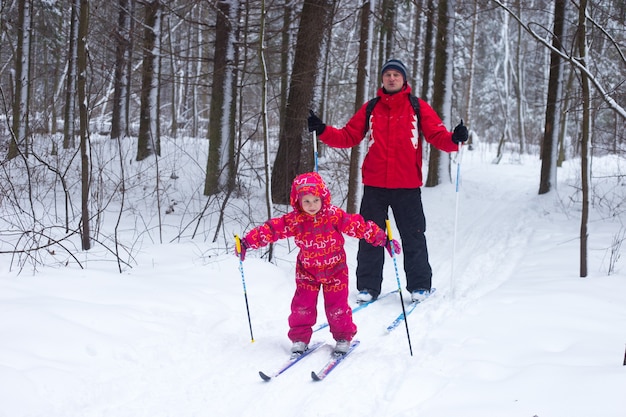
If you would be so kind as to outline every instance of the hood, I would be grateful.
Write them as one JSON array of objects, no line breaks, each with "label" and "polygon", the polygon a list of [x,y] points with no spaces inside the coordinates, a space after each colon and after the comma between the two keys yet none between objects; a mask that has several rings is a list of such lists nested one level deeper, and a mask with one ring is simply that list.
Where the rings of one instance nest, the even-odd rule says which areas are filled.
[{"label": "hood", "polygon": [[310,194],[321,197],[322,201],[322,208],[331,204],[331,194],[321,176],[316,172],[310,172],[308,173],[300,174],[293,180],[290,196],[290,203],[294,210],[302,213],[302,209],[299,202],[301,196],[308,194]]}]

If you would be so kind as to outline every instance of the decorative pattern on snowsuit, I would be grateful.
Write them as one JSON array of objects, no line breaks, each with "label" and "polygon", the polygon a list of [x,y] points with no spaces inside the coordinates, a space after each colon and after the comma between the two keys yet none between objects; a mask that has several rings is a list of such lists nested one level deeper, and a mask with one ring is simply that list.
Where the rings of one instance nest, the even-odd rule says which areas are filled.
[{"label": "decorative pattern on snowsuit", "polygon": [[[250,231],[244,238],[246,246],[251,249],[262,247],[281,239],[292,237],[300,250],[297,256],[296,271],[296,289],[292,302],[289,320],[290,331],[288,335],[291,340],[309,343],[317,316],[317,300],[320,287],[323,291],[325,310],[331,333],[336,340],[351,340],[356,333],[356,327],[352,320],[352,311],[348,303],[348,270],[344,245],[345,240],[343,234],[364,240],[376,246],[383,246],[386,242],[386,233],[373,222],[364,220],[361,215],[347,213],[339,207],[332,205],[330,192],[317,172],[301,174],[293,181],[290,198],[292,211],[281,217],[270,219],[262,225]],[[299,199],[306,194],[318,195],[322,200],[322,208],[314,216],[302,211]]]}]

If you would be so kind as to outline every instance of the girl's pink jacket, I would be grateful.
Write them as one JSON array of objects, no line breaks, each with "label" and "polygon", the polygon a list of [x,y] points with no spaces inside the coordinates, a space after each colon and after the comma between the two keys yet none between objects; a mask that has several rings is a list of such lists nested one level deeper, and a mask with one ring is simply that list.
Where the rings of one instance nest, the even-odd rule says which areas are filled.
[{"label": "girl's pink jacket", "polygon": [[[315,172],[300,175],[293,181],[290,197],[292,211],[281,217],[271,219],[247,233],[244,239],[248,248],[255,249],[267,245],[280,239],[292,237],[300,250],[297,256],[297,271],[311,279],[324,283],[332,279],[338,271],[346,266],[346,254],[344,248],[344,234],[352,237],[365,239],[368,243],[378,246],[386,245],[386,233],[372,221],[365,221],[361,215],[348,213],[338,207],[331,204],[331,195],[322,178]],[[322,197],[322,209],[313,216],[301,210],[299,198],[307,193]]]}]

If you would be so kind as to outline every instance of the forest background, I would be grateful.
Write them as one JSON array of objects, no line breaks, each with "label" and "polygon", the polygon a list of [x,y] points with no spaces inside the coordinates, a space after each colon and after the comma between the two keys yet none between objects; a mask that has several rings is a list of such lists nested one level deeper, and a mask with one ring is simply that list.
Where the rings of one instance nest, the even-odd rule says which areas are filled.
[{"label": "forest background", "polygon": [[[475,140],[496,147],[494,164],[506,157],[521,163],[523,155],[535,155],[543,161],[536,181],[540,195],[554,190],[558,166],[566,159],[580,159],[581,174],[572,196],[581,206],[580,276],[587,275],[586,238],[590,204],[610,205],[614,216],[623,211],[624,195],[618,187],[610,196],[594,194],[593,156],[624,155],[626,134],[626,5],[622,0],[590,1],[413,0],[350,1],[328,0],[285,1],[125,0],[99,2],[88,0],[0,0],[0,154],[0,254],[6,255],[10,269],[37,271],[43,265],[84,265],[80,254],[96,245],[120,272],[133,266],[142,243],[201,239],[213,243],[215,251],[232,250],[233,234],[288,210],[288,189],[295,174],[315,169],[319,156],[325,178],[333,185],[334,203],[356,212],[360,198],[360,166],[366,142],[348,151],[321,147],[314,155],[314,140],[305,128],[309,109],[315,110],[325,122],[341,126],[379,87],[379,67],[391,57],[406,63],[414,93],[429,102],[451,129],[461,118],[471,130],[469,153]],[[427,188],[452,181],[450,158],[434,149],[426,149]],[[180,155],[191,153],[200,173],[191,196],[176,193]],[[626,238],[626,227],[615,231],[614,248]],[[165,140],[175,145],[163,156],[161,143]],[[612,176],[622,188],[624,173],[617,172]],[[197,152],[197,141],[206,142],[206,152]]]}]

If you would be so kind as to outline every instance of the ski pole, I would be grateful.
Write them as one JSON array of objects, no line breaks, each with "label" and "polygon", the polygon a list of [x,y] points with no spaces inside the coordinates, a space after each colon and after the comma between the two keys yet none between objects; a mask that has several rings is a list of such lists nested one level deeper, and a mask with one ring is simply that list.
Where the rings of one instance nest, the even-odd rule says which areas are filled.
[{"label": "ski pole", "polygon": [[408,343],[411,357],[413,355],[410,334],[408,326],[406,311],[404,303],[402,294],[401,283],[398,271],[396,258],[393,245],[391,242],[392,240],[392,232],[389,220],[385,219],[386,225],[388,242],[390,242],[391,255],[393,260],[395,272],[396,277],[398,286],[398,292],[400,299],[406,330]]},{"label": "ski pole", "polygon": [[451,276],[451,283],[450,287],[451,298],[455,298],[455,260],[457,237],[458,222],[459,208],[459,196],[460,180],[462,155],[463,141],[458,145],[459,147],[457,159],[457,165],[455,185],[455,191],[456,195],[455,204],[455,217],[454,222],[453,245],[452,255]]},{"label": "ski pole", "polygon": [[245,301],[248,321],[251,339],[251,342],[254,343],[254,339],[251,322],[249,306],[248,300],[245,280],[243,266],[243,261],[241,257],[241,241],[238,235],[235,233],[235,241],[237,254],[239,255],[239,269],[241,273],[242,282]]},{"label": "ski pole", "polygon": [[315,172],[318,172],[318,158],[317,141],[317,137],[315,129],[313,132],[313,138],[314,154],[314,158]]}]

